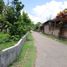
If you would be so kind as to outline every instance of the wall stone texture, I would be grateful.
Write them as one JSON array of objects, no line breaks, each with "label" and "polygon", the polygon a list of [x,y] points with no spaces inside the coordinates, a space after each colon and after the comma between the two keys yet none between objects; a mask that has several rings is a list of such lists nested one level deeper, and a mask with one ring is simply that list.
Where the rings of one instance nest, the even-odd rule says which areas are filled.
[{"label": "wall stone texture", "polygon": [[26,40],[28,33],[22,37],[18,42],[17,44],[11,47],[5,49],[1,51],[0,52],[0,67],[8,67],[9,63],[10,65],[15,59],[16,61],[16,59],[19,54],[21,50],[22,45],[23,45]]}]

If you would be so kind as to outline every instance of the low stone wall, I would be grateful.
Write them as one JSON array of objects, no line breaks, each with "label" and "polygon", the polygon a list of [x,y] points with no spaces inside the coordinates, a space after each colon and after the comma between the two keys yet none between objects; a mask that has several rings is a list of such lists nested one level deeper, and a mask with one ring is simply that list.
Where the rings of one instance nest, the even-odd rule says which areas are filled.
[{"label": "low stone wall", "polygon": [[26,40],[28,33],[22,37],[16,45],[5,49],[0,52],[0,67],[8,67],[9,63],[10,64],[16,59],[20,52],[22,46]]}]

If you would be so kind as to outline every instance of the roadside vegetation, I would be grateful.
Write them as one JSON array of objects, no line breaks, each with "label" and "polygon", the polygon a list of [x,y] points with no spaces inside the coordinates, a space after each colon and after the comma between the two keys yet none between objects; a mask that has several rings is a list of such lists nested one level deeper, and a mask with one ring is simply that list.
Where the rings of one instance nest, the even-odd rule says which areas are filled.
[{"label": "roadside vegetation", "polygon": [[13,40],[8,37],[10,37],[9,34],[1,32],[0,35],[0,51],[6,48],[13,46],[15,44],[16,44],[17,41],[13,41]]},{"label": "roadside vegetation", "polygon": [[34,67],[34,63],[36,56],[36,49],[34,45],[34,40],[31,34],[29,34],[29,36],[27,38],[27,42],[25,42],[24,46],[22,48],[19,56],[18,56],[16,61],[11,65],[8,67]]},{"label": "roadside vegetation", "polygon": [[29,31],[32,29],[33,25],[33,24],[27,13],[23,11],[21,16],[21,11],[24,7],[24,3],[23,5],[22,2],[19,0],[12,0],[10,3],[9,0],[7,0],[7,3],[4,2],[4,0],[0,0],[0,50],[7,48],[13,45],[24,35]]},{"label": "roadside vegetation", "polygon": [[37,22],[34,26],[34,31],[35,31],[39,32],[40,30],[40,26],[43,24],[41,22]]}]

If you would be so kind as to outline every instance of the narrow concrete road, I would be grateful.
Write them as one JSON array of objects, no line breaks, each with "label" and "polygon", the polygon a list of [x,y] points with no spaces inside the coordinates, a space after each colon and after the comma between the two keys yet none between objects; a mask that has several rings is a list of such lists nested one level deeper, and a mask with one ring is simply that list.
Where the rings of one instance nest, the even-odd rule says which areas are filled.
[{"label": "narrow concrete road", "polygon": [[67,45],[65,45],[56,41],[51,39],[52,38],[47,38],[47,37],[41,34],[36,32],[32,32],[32,34],[35,40],[35,45],[37,49],[37,56],[35,64],[35,67],[67,67]]}]

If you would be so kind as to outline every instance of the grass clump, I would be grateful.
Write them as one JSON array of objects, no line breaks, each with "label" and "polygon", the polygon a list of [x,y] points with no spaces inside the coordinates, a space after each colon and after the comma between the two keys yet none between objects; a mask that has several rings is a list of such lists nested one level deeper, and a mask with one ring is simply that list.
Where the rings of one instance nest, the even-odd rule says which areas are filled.
[{"label": "grass clump", "polygon": [[4,49],[12,46],[16,44],[17,41],[15,41],[11,40],[9,34],[1,32],[0,35],[0,51]]}]

